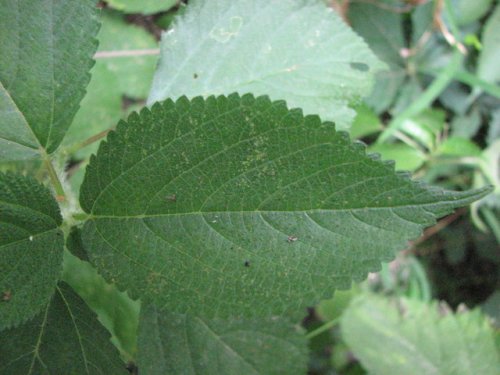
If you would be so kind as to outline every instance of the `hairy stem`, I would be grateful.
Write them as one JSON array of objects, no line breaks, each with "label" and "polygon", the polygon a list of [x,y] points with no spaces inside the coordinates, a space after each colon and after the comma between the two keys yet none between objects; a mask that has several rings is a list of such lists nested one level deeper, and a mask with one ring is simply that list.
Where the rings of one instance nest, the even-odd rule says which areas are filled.
[{"label": "hairy stem", "polygon": [[55,169],[53,165],[50,157],[45,150],[41,150],[41,154],[43,162],[48,172],[50,180],[55,192],[56,196],[56,200],[59,202],[64,202],[66,199],[66,195],[64,189]]}]

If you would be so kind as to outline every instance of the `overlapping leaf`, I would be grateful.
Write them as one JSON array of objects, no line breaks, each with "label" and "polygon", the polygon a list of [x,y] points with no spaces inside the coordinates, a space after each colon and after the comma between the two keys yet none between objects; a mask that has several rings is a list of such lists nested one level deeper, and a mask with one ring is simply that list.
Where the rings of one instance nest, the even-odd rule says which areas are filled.
[{"label": "overlapping leaf", "polygon": [[56,202],[49,191],[35,181],[26,177],[0,173],[0,325],[0,330],[10,326],[18,324],[33,316],[47,304],[53,292],[62,270],[62,256],[64,243],[62,231],[59,229],[62,219]]},{"label": "overlapping leaf", "polygon": [[[157,59],[155,55],[141,56],[134,56],[132,51],[156,48],[157,44],[153,36],[137,25],[126,24],[123,17],[115,12],[103,11],[101,15],[102,25],[98,35],[99,45],[99,52],[106,54],[100,56],[92,70],[92,78],[88,87],[88,91],[63,143],[68,146],[78,144],[91,137],[114,126],[121,118],[126,116],[126,112],[123,108],[122,98],[124,95],[136,99],[146,99],[150,87]],[[75,154],[80,158],[85,158],[97,150],[98,142],[92,144]],[[128,53],[129,56],[117,56],[112,54],[117,52]]]},{"label": "overlapping leaf", "polygon": [[109,333],[100,325],[95,315],[75,293],[66,284],[60,283],[52,299],[45,309],[32,320],[18,327],[3,331],[0,337],[0,374],[84,374],[88,375],[101,374],[106,375],[127,374],[126,365],[120,359],[117,351],[109,341]]},{"label": "overlapping leaf", "polygon": [[190,97],[249,92],[259,95],[268,95],[273,99],[284,99],[293,107],[301,107],[306,114],[319,114],[326,120],[334,120],[339,128],[347,128],[356,114],[348,105],[351,100],[369,93],[372,85],[374,74],[384,67],[359,37],[329,8],[320,0],[259,0],[255,1],[237,0],[222,0],[210,1],[196,0],[190,2],[185,12],[162,38],[160,60],[149,98],[150,103],[168,98],[176,99],[183,95]]},{"label": "overlapping leaf", "polygon": [[500,359],[495,345],[493,328],[478,310],[455,314],[442,306],[430,305],[420,301],[403,299],[397,303],[380,297],[372,296],[361,296],[353,302],[343,315],[341,327],[343,337],[364,367],[372,374],[413,374],[466,375],[475,373],[487,375],[498,374],[500,367]]},{"label": "overlapping leaf", "polygon": [[403,175],[395,173],[393,166],[365,155],[364,145],[351,142],[345,133],[336,131],[332,123],[322,123],[317,116],[303,117],[300,110],[288,110],[284,102],[272,102],[266,97],[232,95],[228,97],[168,100],[129,118],[128,123],[121,123],[116,133],[112,132],[88,166],[80,197],[81,207],[90,214],[82,235],[91,260],[106,278],[129,290],[144,301],[153,300],[161,307],[166,306],[173,312],[192,313],[200,317],[253,316],[287,313],[302,315],[305,307],[331,294],[333,288],[348,288],[353,280],[362,280],[369,271],[377,270],[381,260],[388,260],[435,219],[484,195],[488,189],[461,193],[446,192],[416,184]]},{"label": "overlapping leaf", "polygon": [[214,321],[161,311],[151,305],[142,307],[139,327],[138,350],[138,370],[147,374],[201,374],[205,375],[232,374],[304,374],[307,370],[307,340],[296,327],[279,318],[254,321],[235,320],[225,321]]},{"label": "overlapping leaf", "polygon": [[92,56],[97,46],[96,42],[92,37],[97,33],[98,27],[94,0],[42,0],[38,1],[22,0],[5,0],[0,3],[0,45],[2,49],[0,56],[0,159],[15,160],[36,157],[42,148],[51,153],[58,147],[76,112],[90,78],[89,71],[93,63]]}]

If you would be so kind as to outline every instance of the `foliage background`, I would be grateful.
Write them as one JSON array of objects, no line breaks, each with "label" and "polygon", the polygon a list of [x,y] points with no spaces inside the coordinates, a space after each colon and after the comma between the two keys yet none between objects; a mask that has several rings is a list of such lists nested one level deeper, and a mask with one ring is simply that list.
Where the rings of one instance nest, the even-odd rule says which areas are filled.
[{"label": "foliage background", "polygon": [[[498,324],[500,305],[500,225],[499,221],[500,195],[498,162],[500,155],[500,101],[498,53],[500,49],[500,6],[493,0],[406,1],[388,0],[358,1],[327,0],[327,4],[336,10],[390,69],[378,74],[376,86],[370,96],[350,103],[357,113],[350,131],[351,137],[367,144],[370,151],[380,153],[383,159],[395,159],[397,169],[410,171],[415,178],[453,190],[463,190],[492,183],[497,190],[487,198],[442,220],[400,253],[397,259],[349,291],[336,293],[334,298],[311,308],[303,323],[310,339],[309,370],[311,374],[339,374],[383,373],[388,369],[372,358],[374,353],[364,353],[355,345],[367,338],[355,330],[364,327],[363,332],[372,332],[361,323],[394,312],[394,321],[379,323],[413,341],[410,329],[397,323],[397,311],[411,311],[411,320],[440,332],[435,321],[444,316],[451,327],[473,324],[468,320],[451,312],[478,308]],[[76,199],[91,154],[97,150],[99,134],[105,134],[130,113],[145,105],[158,58],[158,45],[161,33],[169,28],[175,15],[184,11],[184,3],[153,0],[144,1],[110,0],[100,3],[102,27],[98,35],[99,48],[87,93],[63,143],[61,162]],[[98,315],[100,320],[113,334],[112,340],[126,361],[135,359],[138,304],[108,284],[84,262],[72,258],[65,261],[73,263],[63,277]],[[481,352],[484,356],[493,355],[498,348],[480,348],[484,325],[480,318],[470,314],[470,320],[477,321],[477,347],[457,348],[453,353],[470,350]],[[37,174],[38,162],[2,163],[1,169]],[[79,252],[78,235],[74,233],[73,252]],[[401,373],[408,373],[423,361],[418,361],[410,369],[400,368]],[[416,338],[417,345],[430,345]],[[450,347],[451,342],[434,344]],[[475,362],[482,363],[480,354]]]}]

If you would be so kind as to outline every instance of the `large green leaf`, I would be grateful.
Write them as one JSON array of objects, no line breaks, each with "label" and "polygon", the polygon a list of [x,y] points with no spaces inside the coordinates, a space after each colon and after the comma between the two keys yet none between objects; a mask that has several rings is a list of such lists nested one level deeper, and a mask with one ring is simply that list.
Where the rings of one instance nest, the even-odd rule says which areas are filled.
[{"label": "large green leaf", "polygon": [[45,309],[32,320],[18,327],[3,331],[0,337],[0,374],[13,374],[17,375],[32,374],[42,375],[55,374],[103,374],[107,375],[122,374],[127,374],[125,363],[120,360],[118,352],[109,341],[109,334],[98,322],[95,315],[75,293],[66,284],[60,283],[52,299]]},{"label": "large green leaf", "polygon": [[362,364],[371,374],[440,375],[468,375],[473,374],[494,375],[499,373],[500,361],[495,346],[493,329],[479,310],[454,314],[444,307],[415,300],[403,299],[397,302],[380,297],[364,295],[356,299],[344,313],[341,323],[342,336]]},{"label": "large green leaf", "polygon": [[252,321],[238,320],[209,320],[165,312],[151,305],[142,308],[140,319],[138,345],[138,365],[140,373],[151,374],[199,374],[208,375],[231,374],[253,375],[262,374],[305,374],[307,370],[307,341],[298,328],[279,318]]},{"label": "large green leaf", "polygon": [[57,204],[49,191],[32,179],[12,174],[0,174],[0,292],[3,301],[0,302],[0,330],[12,325],[16,325],[32,317],[46,305],[52,294],[62,271],[63,235],[59,227],[62,221]]},{"label": "large green leaf", "polygon": [[58,147],[76,112],[90,78],[89,71],[93,63],[92,56],[97,46],[95,36],[98,29],[95,4],[95,0],[3,0],[0,4],[0,45],[3,49],[0,58],[0,159],[23,159],[35,156],[45,148],[50,154]]},{"label": "large green leaf", "polygon": [[102,143],[96,157],[92,157],[80,193],[81,206],[90,216],[84,227],[82,236],[91,260],[106,278],[129,290],[143,301],[154,300],[160,307],[168,306],[170,311],[208,317],[233,315],[256,316],[294,312],[297,317],[304,313],[301,309],[331,295],[333,288],[349,288],[352,279],[362,280],[368,272],[379,268],[381,260],[389,260],[426,226],[434,223],[435,219],[484,195],[489,189],[461,193],[445,192],[414,183],[407,176],[395,173],[393,166],[365,155],[363,144],[351,143],[346,133],[336,132],[333,123],[322,123],[317,116],[303,117],[300,110],[288,110],[284,102],[271,102],[267,97],[239,96],[235,94],[228,97],[169,100],[133,115]]},{"label": "large green leaf", "polygon": [[163,35],[160,60],[149,98],[149,103],[169,98],[175,99],[183,95],[190,97],[201,95],[240,93],[252,93],[286,100],[290,106],[302,108],[306,114],[318,114],[327,120],[334,120],[339,128],[347,128],[356,114],[348,105],[352,99],[369,94],[375,73],[382,69],[383,65],[372,53],[360,37],[350,30],[336,14],[319,0],[259,0],[255,1],[237,0],[219,0],[211,1],[195,0],[190,2],[184,14],[175,21],[171,29]]}]

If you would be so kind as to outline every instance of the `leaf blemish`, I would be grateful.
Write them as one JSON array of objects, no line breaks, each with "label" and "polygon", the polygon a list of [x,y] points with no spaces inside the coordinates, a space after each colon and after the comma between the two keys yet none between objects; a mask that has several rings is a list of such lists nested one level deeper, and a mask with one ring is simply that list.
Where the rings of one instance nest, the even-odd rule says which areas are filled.
[{"label": "leaf blemish", "polygon": [[2,300],[3,302],[7,302],[11,300],[12,294],[10,290],[7,290],[2,293]]},{"label": "leaf blemish", "polygon": [[166,197],[167,202],[168,201],[172,202],[176,202],[177,200],[176,194],[172,194]]},{"label": "leaf blemish", "polygon": [[367,64],[359,62],[352,62],[348,65],[354,70],[357,70],[362,72],[366,72],[369,71],[369,67]]}]

